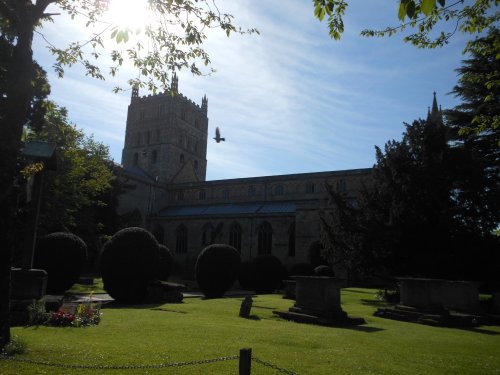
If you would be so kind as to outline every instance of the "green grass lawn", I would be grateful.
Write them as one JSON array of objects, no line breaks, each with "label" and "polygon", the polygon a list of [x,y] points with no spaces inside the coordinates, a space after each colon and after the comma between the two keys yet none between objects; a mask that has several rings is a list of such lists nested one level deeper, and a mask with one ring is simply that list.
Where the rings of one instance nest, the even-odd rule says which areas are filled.
[{"label": "green grass lawn", "polygon": [[[134,365],[199,360],[239,354],[239,348],[251,347],[255,357],[301,374],[500,374],[500,327],[484,326],[473,329],[455,329],[434,327],[383,319],[371,316],[379,303],[373,299],[376,290],[350,288],[343,291],[342,297],[343,307],[351,316],[364,317],[367,325],[348,328],[332,328],[301,324],[285,321],[273,316],[272,309],[287,309],[294,303],[277,295],[263,295],[254,298],[253,319],[243,319],[238,317],[241,298],[229,298],[210,300],[187,298],[184,303],[124,308],[104,308],[101,325],[85,328],[60,328],[46,327],[14,328],[12,332],[28,344],[28,353],[17,357],[59,363],[93,365]],[[186,374],[236,374],[238,367],[238,360],[177,368],[121,370],[81,370],[58,368],[0,360],[0,374]],[[252,366],[252,374],[276,374],[274,370],[254,362]]]}]

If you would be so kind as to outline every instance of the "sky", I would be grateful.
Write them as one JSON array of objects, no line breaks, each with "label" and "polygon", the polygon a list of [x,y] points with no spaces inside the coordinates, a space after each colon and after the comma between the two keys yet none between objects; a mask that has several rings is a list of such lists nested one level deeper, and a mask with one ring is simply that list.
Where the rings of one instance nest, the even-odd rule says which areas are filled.
[{"label": "sky", "polygon": [[[435,91],[439,104],[445,109],[459,104],[459,100],[449,93],[457,82],[457,70],[465,57],[462,52],[468,37],[457,33],[445,47],[432,50],[418,49],[403,42],[401,35],[385,38],[366,38],[358,35],[363,28],[379,29],[397,24],[397,1],[385,2],[378,0],[351,1],[345,18],[345,32],[339,42],[330,39],[326,22],[319,22],[313,15],[312,1],[290,0],[220,0],[216,3],[221,10],[234,15],[236,24],[246,28],[258,28],[260,35],[233,35],[228,39],[223,32],[213,30],[203,46],[209,54],[215,73],[199,77],[185,71],[179,72],[179,91],[199,105],[204,94],[208,99],[209,132],[207,180],[367,168],[375,163],[375,146],[383,147],[386,142],[393,139],[400,140],[405,128],[404,124],[419,118],[425,118]],[[79,66],[67,69],[63,79],[56,78],[51,67],[54,61],[46,47],[46,41],[61,47],[72,41],[84,40],[87,29],[63,15],[55,17],[55,22],[44,26],[34,41],[34,58],[47,70],[52,88],[51,99],[69,110],[69,120],[97,140],[109,146],[112,158],[120,164],[125,132],[127,107],[130,102],[130,90],[115,94],[111,90],[117,85],[125,86],[128,79],[138,74],[132,69],[117,77],[101,81],[87,77]],[[216,143],[212,138],[217,125],[227,142]],[[149,94],[142,89],[140,96]]]}]

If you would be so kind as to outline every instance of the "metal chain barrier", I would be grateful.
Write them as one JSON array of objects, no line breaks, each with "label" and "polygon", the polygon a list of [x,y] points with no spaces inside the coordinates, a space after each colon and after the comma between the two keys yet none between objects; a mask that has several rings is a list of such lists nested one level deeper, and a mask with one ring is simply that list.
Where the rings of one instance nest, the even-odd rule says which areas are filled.
[{"label": "metal chain barrier", "polygon": [[239,359],[239,355],[228,356],[210,359],[199,360],[195,361],[178,362],[144,365],[89,365],[67,364],[57,363],[10,357],[0,356],[1,359],[17,362],[54,367],[76,369],[88,369],[111,370],[141,369],[150,369],[174,367],[180,367],[184,366],[208,364],[217,362],[234,360]]},{"label": "metal chain barrier", "polygon": [[256,357],[252,357],[252,360],[262,365],[273,369],[279,372],[280,373],[291,375],[298,375],[294,372],[283,368],[278,367],[278,366],[268,362],[266,362]]}]

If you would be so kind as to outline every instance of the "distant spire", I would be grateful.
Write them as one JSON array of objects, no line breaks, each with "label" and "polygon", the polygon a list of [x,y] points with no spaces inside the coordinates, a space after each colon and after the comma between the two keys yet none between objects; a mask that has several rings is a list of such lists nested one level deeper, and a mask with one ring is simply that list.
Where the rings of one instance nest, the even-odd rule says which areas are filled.
[{"label": "distant spire", "polygon": [[433,99],[432,108],[429,112],[429,109],[428,112],[427,121],[431,121],[435,123],[442,123],[443,121],[442,116],[442,112],[440,106],[438,107],[436,95],[436,91],[433,94]]},{"label": "distant spire", "polygon": [[439,113],[437,101],[436,97],[436,93],[434,90],[433,95],[433,99],[432,110],[431,114],[434,115]]},{"label": "distant spire", "polygon": [[202,99],[202,109],[204,113],[207,113],[208,107],[208,100],[205,94]]},{"label": "distant spire", "polygon": [[172,75],[171,84],[171,89],[174,94],[178,94],[178,78],[176,72],[174,71]]}]

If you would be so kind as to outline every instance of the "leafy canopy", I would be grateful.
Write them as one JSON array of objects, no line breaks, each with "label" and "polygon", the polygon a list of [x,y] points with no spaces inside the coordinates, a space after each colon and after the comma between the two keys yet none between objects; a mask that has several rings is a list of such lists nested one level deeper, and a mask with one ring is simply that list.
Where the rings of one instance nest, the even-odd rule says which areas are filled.
[{"label": "leafy canopy", "polygon": [[[168,88],[169,72],[186,69],[195,75],[203,74],[201,66],[208,67],[211,63],[209,54],[202,46],[207,37],[207,30],[220,29],[229,37],[232,33],[245,34],[259,33],[256,28],[244,29],[234,24],[234,17],[230,14],[221,12],[215,2],[206,0],[152,0],[145,3],[149,21],[139,28],[133,29],[125,25],[119,25],[108,19],[110,1],[82,1],[62,0],[55,3],[73,18],[86,17],[85,26],[92,30],[92,35],[86,40],[72,42],[69,46],[63,48],[49,44],[48,48],[56,58],[54,67],[59,76],[63,77],[65,67],[79,63],[83,65],[87,75],[103,80],[106,74],[102,67],[106,65],[102,54],[107,54],[111,62],[108,67],[110,76],[114,76],[127,64],[131,64],[137,72],[137,77],[128,79],[129,86],[146,87],[154,93],[160,88]],[[116,43],[114,47],[109,47],[108,38],[113,39]],[[48,19],[52,20],[56,17],[48,16]],[[207,72],[214,72],[210,67]],[[115,92],[122,89],[115,87]]]},{"label": "leafy canopy", "polygon": [[[500,4],[500,0],[477,0],[473,1],[455,0],[400,0],[398,8],[394,12],[401,24],[394,26],[389,26],[382,30],[375,30],[365,29],[361,31],[361,35],[369,37],[380,37],[391,36],[410,28],[412,33],[404,37],[404,41],[412,44],[420,48],[433,48],[447,44],[450,38],[459,30],[464,33],[477,34],[494,26],[500,19],[500,12],[494,8]],[[349,2],[345,0],[313,0],[315,17],[321,21],[327,16],[330,36],[338,41],[344,31],[343,19]],[[452,31],[439,31],[436,35],[436,30],[443,22],[453,24]]]}]

